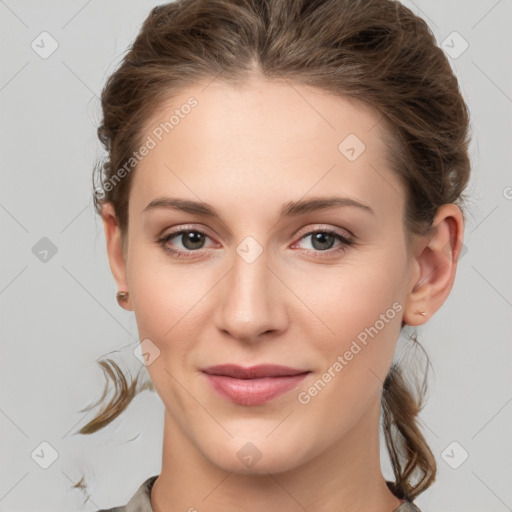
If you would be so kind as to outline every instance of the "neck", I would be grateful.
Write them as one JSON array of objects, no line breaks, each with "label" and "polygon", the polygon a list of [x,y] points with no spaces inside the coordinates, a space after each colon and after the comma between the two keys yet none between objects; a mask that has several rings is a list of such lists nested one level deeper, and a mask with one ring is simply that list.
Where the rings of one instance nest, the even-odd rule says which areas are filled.
[{"label": "neck", "polygon": [[242,502],[247,512],[275,512],[285,510],[289,512],[303,512],[310,509],[319,512],[392,512],[401,502],[388,489],[380,467],[379,430],[380,401],[374,407],[344,437],[304,464],[281,473],[252,475],[226,471],[216,466],[203,456],[183,433],[179,426],[166,411],[165,418],[162,470],[153,487],[151,494],[151,504],[154,512],[168,512],[175,510],[220,512],[239,509]]}]

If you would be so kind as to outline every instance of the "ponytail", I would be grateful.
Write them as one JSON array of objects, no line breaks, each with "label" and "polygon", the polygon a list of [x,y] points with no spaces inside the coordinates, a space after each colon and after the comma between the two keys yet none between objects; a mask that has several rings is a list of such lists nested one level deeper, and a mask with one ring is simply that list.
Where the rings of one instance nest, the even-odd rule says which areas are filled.
[{"label": "ponytail", "polygon": [[114,394],[111,399],[92,420],[81,428],[78,432],[80,434],[92,434],[103,428],[123,413],[128,406],[137,394],[146,389],[155,390],[151,380],[139,381],[139,374],[129,383],[127,378],[117,363],[111,359],[106,359],[98,362],[105,376],[105,387],[102,395],[97,402],[84,408],[80,412],[88,411],[92,409],[103,402],[107,394],[109,380],[113,383],[114,389]]},{"label": "ponytail", "polygon": [[[426,373],[417,397],[411,391],[405,381],[400,366],[394,362],[384,382],[381,405],[382,411],[382,422],[386,444],[395,477],[395,482],[388,483],[388,487],[397,497],[411,501],[431,485],[435,479],[437,468],[435,459],[418,425],[417,416],[423,406],[423,402],[426,389]],[[418,478],[415,484],[411,484],[409,479],[419,472]]]}]

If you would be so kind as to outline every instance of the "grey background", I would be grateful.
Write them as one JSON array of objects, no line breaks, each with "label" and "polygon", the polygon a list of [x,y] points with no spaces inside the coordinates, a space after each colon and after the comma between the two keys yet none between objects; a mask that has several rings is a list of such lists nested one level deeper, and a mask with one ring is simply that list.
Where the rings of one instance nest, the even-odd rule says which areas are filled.
[{"label": "grey background", "polygon": [[[0,219],[2,246],[0,270],[1,332],[2,337],[0,423],[1,432],[0,511],[53,511],[90,510],[124,504],[147,477],[160,473],[163,407],[156,393],[142,392],[120,418],[93,436],[72,435],[93,416],[79,411],[100,397],[105,380],[95,361],[109,353],[125,368],[135,371],[142,366],[131,352],[139,341],[133,314],[118,307],[115,297],[116,287],[109,269],[102,226],[92,209],[91,174],[94,161],[102,152],[95,133],[99,120],[99,95],[105,80],[135,36],[151,7],[161,2],[126,0],[20,1],[0,0],[1,65],[0,69],[1,151]],[[436,456],[439,471],[436,483],[416,500],[422,511],[512,511],[512,391],[511,352],[512,289],[510,220],[512,209],[511,139],[512,75],[510,64],[512,2],[508,0],[420,1],[405,3],[429,23],[439,43],[458,54],[464,45],[455,30],[470,46],[451,61],[472,114],[473,141],[471,151],[473,167],[465,241],[467,252],[461,259],[453,292],[444,306],[418,333],[436,372],[430,381],[429,398],[421,417],[427,439]],[[30,45],[45,30],[59,43],[56,51],[44,60]],[[41,240],[46,236],[58,250],[41,261]],[[41,443],[47,441],[59,456],[46,470],[40,466],[52,451]],[[88,486],[86,494],[71,487],[84,475]],[[387,457],[383,461],[384,474],[391,478]],[[464,450],[469,456],[462,464]]]}]

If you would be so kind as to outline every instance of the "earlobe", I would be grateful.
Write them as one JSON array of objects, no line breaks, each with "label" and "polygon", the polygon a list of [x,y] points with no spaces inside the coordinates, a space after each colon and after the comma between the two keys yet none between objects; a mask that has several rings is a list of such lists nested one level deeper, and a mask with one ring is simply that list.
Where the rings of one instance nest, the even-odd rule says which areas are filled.
[{"label": "earlobe", "polygon": [[[102,217],[106,241],[109,264],[119,292],[128,292],[128,288],[126,272],[126,265],[125,258],[123,254],[121,235],[113,205],[110,203],[104,203],[102,210]],[[122,304],[123,309],[131,310],[131,304],[129,299]]]},{"label": "earlobe", "polygon": [[424,324],[443,304],[451,291],[455,277],[457,264],[462,247],[464,225],[461,211],[455,204],[446,204],[439,207],[433,222],[433,232],[419,239],[420,249],[415,262],[419,275],[407,297],[404,312],[403,320],[407,325],[415,326]]}]

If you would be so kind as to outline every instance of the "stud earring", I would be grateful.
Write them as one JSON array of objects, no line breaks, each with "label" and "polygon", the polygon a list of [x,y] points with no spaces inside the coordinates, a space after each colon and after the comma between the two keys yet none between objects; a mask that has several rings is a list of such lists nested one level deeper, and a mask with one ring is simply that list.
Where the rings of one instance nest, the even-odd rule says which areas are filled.
[{"label": "stud earring", "polygon": [[123,306],[123,304],[127,302],[129,294],[129,292],[125,291],[120,291],[122,292],[118,292],[116,296],[118,302],[121,307]]},{"label": "stud earring", "polygon": [[416,314],[420,314],[422,316],[426,316],[426,312],[424,311],[415,311]]}]

